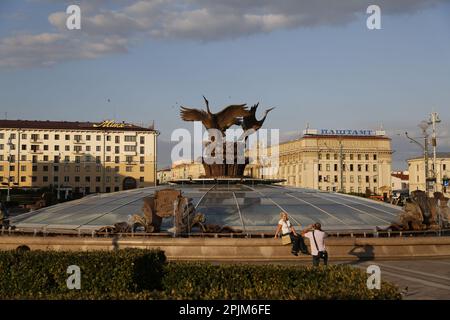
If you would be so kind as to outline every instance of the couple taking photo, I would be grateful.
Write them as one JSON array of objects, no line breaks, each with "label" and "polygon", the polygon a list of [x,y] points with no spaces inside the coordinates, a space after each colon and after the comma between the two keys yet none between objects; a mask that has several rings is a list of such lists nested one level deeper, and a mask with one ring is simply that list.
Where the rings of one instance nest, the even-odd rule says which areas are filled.
[{"label": "couple taking photo", "polygon": [[[322,258],[326,266],[328,262],[328,256],[325,245],[324,240],[327,236],[325,232],[322,231],[320,223],[316,223],[307,227],[299,235],[295,230],[289,219],[287,212],[281,212],[280,217],[274,238],[276,239],[280,233],[283,239],[283,244],[291,242],[292,246],[291,254],[298,256],[299,251],[304,254],[308,254],[308,251],[304,241],[304,237],[309,239],[311,250],[311,254],[313,258],[313,265],[318,266]],[[288,238],[288,241],[284,240]]]}]

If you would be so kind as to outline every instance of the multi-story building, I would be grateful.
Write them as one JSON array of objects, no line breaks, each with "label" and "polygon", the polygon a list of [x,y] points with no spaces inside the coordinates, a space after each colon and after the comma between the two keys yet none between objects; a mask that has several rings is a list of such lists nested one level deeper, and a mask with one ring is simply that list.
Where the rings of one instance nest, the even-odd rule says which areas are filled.
[{"label": "multi-story building", "polygon": [[[436,172],[435,170],[432,156],[429,157],[428,164],[429,169],[428,174],[428,178],[436,178],[436,181],[429,183],[429,191],[433,191],[444,192],[446,196],[449,196],[448,182],[450,177],[450,153],[436,153]],[[425,161],[423,156],[419,156],[408,160],[409,174],[409,188],[410,192],[417,190],[426,191],[425,182]]]},{"label": "multi-story building", "polygon": [[394,190],[405,190],[409,189],[409,172],[407,171],[396,171],[391,173],[391,189]]},{"label": "multi-story building", "polygon": [[[264,170],[274,172],[264,176],[261,165],[248,165],[246,169],[246,175],[261,178],[267,178],[286,179],[284,185],[316,189],[326,191],[341,191],[347,193],[368,193],[383,195],[389,195],[391,189],[390,185],[392,153],[390,138],[386,136],[384,131],[360,130],[327,130],[305,129],[303,137],[298,139],[282,143],[277,146],[279,154],[278,163],[278,170]],[[270,157],[276,148],[270,146],[266,152]],[[266,168],[274,165],[269,163]]]},{"label": "multi-story building", "polygon": [[186,179],[196,179],[201,177],[205,175],[205,171],[203,166],[201,162],[185,160],[184,160],[173,163],[171,171],[171,177],[173,180]]},{"label": "multi-story building", "polygon": [[172,179],[172,173],[170,168],[165,168],[157,171],[157,184],[159,185],[168,184]]},{"label": "multi-story building", "polygon": [[47,187],[71,189],[76,193],[109,192],[139,187],[152,186],[156,184],[156,144],[158,132],[152,128],[145,128],[131,124],[106,121],[101,123],[81,122],[50,121],[0,120],[0,181],[3,188],[10,182],[10,187],[21,188],[40,188]]}]

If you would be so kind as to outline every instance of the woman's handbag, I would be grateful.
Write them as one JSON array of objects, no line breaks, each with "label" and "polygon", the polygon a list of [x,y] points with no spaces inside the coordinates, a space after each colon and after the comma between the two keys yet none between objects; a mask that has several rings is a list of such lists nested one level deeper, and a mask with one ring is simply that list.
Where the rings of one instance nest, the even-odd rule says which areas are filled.
[{"label": "woman's handbag", "polygon": [[290,234],[284,234],[286,235],[282,235],[282,245],[287,245],[291,244],[291,239]]}]

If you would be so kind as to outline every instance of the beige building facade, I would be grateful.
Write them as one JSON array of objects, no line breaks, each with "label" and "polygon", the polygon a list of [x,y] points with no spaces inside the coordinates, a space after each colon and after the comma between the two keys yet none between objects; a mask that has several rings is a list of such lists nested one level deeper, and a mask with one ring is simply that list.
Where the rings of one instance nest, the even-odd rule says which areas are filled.
[{"label": "beige building facade", "polygon": [[[430,187],[428,191],[433,191],[444,192],[447,197],[450,196],[449,187],[445,185],[448,184],[448,180],[450,177],[450,153],[437,153],[436,158],[436,182],[429,184]],[[417,190],[426,191],[425,180],[425,163],[424,158],[425,157],[421,156],[408,160],[409,176],[409,188],[410,192]],[[434,172],[433,158],[431,155],[428,162],[429,174],[428,173],[429,178],[433,178]]]},{"label": "beige building facade", "polygon": [[205,171],[202,163],[194,161],[184,160],[182,161],[176,162],[172,165],[171,172],[171,177],[173,180],[186,179],[196,179],[201,177],[205,175]]},{"label": "beige building facade", "polygon": [[3,189],[9,184],[13,188],[41,188],[45,187],[64,188],[69,188],[75,192],[85,194],[117,191],[134,188],[156,185],[156,147],[158,132],[152,128],[144,128],[131,124],[106,121],[100,123],[84,122],[7,120],[0,120],[0,181]]},{"label": "beige building facade", "polygon": [[[382,195],[390,193],[392,156],[391,139],[385,135],[385,131],[359,130],[328,130],[306,129],[302,138],[282,143],[278,145],[279,158],[278,171],[271,169],[265,171],[274,172],[264,175],[262,166],[257,164],[247,166],[246,175],[259,178],[286,179],[283,185],[316,189],[326,191],[341,191],[347,193],[368,193]],[[266,152],[271,156],[273,147]]]}]

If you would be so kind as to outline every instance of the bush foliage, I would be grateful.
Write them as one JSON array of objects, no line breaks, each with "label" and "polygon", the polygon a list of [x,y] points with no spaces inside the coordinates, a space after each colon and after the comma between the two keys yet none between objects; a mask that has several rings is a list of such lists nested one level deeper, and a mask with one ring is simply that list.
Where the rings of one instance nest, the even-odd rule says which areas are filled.
[{"label": "bush foliage", "polygon": [[[196,300],[207,299],[260,299],[283,300],[312,299],[401,299],[400,295],[396,287],[389,283],[383,282],[380,290],[369,290],[366,285],[367,274],[358,269],[342,265],[315,268],[303,266],[245,265],[215,265],[204,263],[171,262],[167,264],[163,251],[153,250],[125,249],[114,252],[97,251],[93,252],[54,252],[32,251],[24,252],[6,251],[0,252],[0,299],[192,299]],[[71,265],[78,265],[81,270],[81,290],[68,290],[66,283],[68,276],[67,267]]]}]

